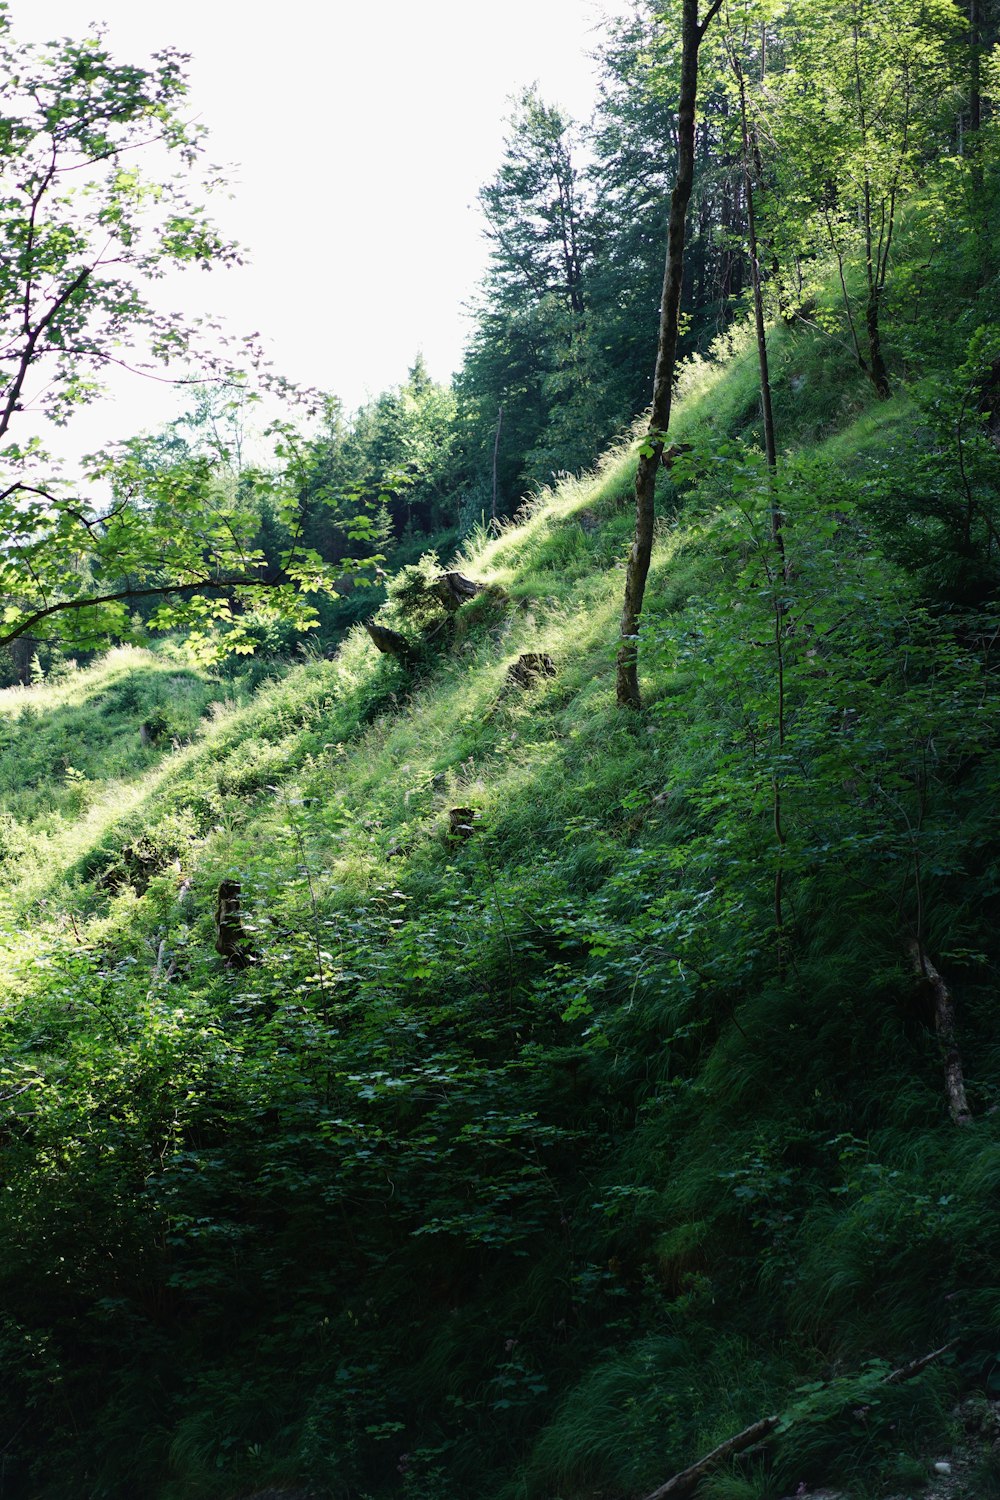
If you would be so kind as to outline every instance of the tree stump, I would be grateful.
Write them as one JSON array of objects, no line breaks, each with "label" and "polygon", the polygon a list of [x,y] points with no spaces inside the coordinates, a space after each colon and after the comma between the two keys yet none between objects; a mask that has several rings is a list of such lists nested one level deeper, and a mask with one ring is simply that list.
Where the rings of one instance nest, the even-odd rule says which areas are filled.
[{"label": "tree stump", "polygon": [[550,655],[544,652],[528,652],[520,655],[515,663],[507,671],[507,683],[525,689],[533,685],[541,677],[551,677],[556,675],[556,667]]},{"label": "tree stump", "polygon": [[372,618],[363,622],[365,629],[379,652],[390,655],[407,665],[412,663],[414,655],[413,649],[407,639],[401,634],[378,623]]},{"label": "tree stump", "polygon": [[475,809],[468,807],[457,807],[449,810],[449,829],[448,838],[454,840],[466,840],[472,836],[474,829]]},{"label": "tree stump", "polygon": [[219,886],[214,920],[216,936],[215,947],[227,966],[241,971],[257,961],[242,921],[241,904],[241,887],[238,881],[224,880]]},{"label": "tree stump", "polygon": [[949,987],[930,959],[919,940],[913,940],[908,947],[914,971],[919,980],[926,988],[931,998],[935,1029],[940,1042],[945,1078],[945,1090],[950,1114],[956,1125],[963,1126],[972,1122],[972,1114],[966,1097],[962,1059],[957,1040],[954,1004]]},{"label": "tree stump", "polygon": [[483,591],[485,586],[456,571],[450,571],[438,576],[432,587],[432,591],[446,610],[450,613],[455,613],[463,603],[467,602]]}]

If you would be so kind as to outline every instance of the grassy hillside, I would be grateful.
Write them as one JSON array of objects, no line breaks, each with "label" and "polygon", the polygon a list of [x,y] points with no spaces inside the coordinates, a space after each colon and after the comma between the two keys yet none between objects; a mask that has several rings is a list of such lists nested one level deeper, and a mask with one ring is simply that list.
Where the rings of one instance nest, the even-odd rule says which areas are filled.
[{"label": "grassy hillside", "polygon": [[[770,1447],[705,1485],[717,1497],[776,1497],[818,1480],[876,1496],[917,1482],[927,1444],[944,1443],[956,1388],[997,1389],[1000,1051],[995,1021],[1000,784],[994,532],[996,452],[985,434],[956,450],[943,410],[917,388],[880,407],[814,327],[780,330],[774,356],[785,459],[772,485],[754,449],[753,351],[742,347],[687,372],[675,430],[693,449],[665,478],[643,645],[644,714],[614,708],[613,664],[634,461],[627,447],[533,503],[518,525],[468,544],[458,566],[487,587],[450,622],[428,599],[418,567],[397,583],[387,619],[411,636],[412,667],[379,656],[362,630],[330,661],[308,661],[248,698],[167,657],[122,651],[60,683],[1,695],[3,1169],[0,1233],[3,1482],[11,1496],[234,1497],[280,1483],[351,1500],[594,1500],[641,1495],[752,1419],[780,1410],[795,1417]],[[914,969],[913,943],[952,990],[972,1124],[950,1118],[931,984]],[[239,882],[244,968],[216,953],[213,915],[221,882]],[[954,1338],[955,1352],[908,1383],[880,1385],[887,1370]],[[551,668],[518,685],[508,671],[524,652],[547,654]],[[921,366],[929,382],[965,357],[944,347]],[[785,515],[786,572],[769,533],[772,501]],[[1000,1492],[1000,1471],[980,1475],[979,1495]]]}]

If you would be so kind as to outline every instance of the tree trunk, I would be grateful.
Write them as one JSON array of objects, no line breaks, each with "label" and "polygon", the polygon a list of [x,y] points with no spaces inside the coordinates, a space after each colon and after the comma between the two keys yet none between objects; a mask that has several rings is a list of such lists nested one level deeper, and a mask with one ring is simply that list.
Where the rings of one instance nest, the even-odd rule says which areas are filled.
[{"label": "tree trunk", "polygon": [[926,986],[932,1000],[935,1026],[941,1047],[945,1081],[945,1090],[950,1114],[954,1123],[962,1127],[972,1122],[972,1115],[966,1098],[962,1060],[957,1040],[953,999],[945,981],[918,940],[913,940],[909,950],[915,973]]},{"label": "tree trunk", "polygon": [[242,921],[241,886],[237,881],[225,880],[219,884],[214,921],[216,935],[215,948],[229,968],[243,970],[255,962],[256,958]]},{"label": "tree trunk", "polygon": [[982,16],[982,0],[969,0],[970,87],[969,92],[969,128],[973,135],[972,148],[975,152],[978,148],[978,132],[981,126],[982,110],[981,80]]},{"label": "tree trunk", "polygon": [[669,424],[684,267],[684,244],[686,216],[693,186],[698,52],[705,31],[722,0],[714,0],[701,25],[698,21],[698,0],[682,0],[682,56],[678,111],[677,175],[672,193],[650,424],[640,452],[636,481],[636,522],[634,539],[628,559],[616,676],[617,703],[637,711],[641,706],[637,665],[637,634],[652,550],[655,481]]},{"label": "tree trunk", "polygon": [[502,402],[499,407],[493,452],[492,469],[491,521],[495,523],[497,519],[498,479],[498,461],[500,440],[504,410]]},{"label": "tree trunk", "polygon": [[886,399],[892,394],[888,373],[881,350],[880,311],[880,291],[876,284],[870,287],[866,311],[866,324],[868,336],[869,355],[868,372],[878,395],[882,399]]},{"label": "tree trunk", "polygon": [[18,676],[19,683],[25,687],[31,685],[31,664],[39,644],[37,639],[29,635],[24,635],[12,639],[9,643],[9,648],[14,667]]},{"label": "tree trunk", "polygon": [[484,591],[485,586],[469,578],[457,571],[451,571],[440,574],[430,589],[449,613],[455,613],[462,605]]},{"label": "tree trunk", "polygon": [[[751,284],[754,309],[766,458],[769,470],[773,473],[777,466],[775,430],[769,373],[756,221],[752,166],[752,150],[748,120],[745,77],[741,61],[733,48],[730,53],[731,65],[737,81],[740,101],[742,146],[742,163],[745,189]],[[772,507],[772,532],[781,549],[781,517]]]}]

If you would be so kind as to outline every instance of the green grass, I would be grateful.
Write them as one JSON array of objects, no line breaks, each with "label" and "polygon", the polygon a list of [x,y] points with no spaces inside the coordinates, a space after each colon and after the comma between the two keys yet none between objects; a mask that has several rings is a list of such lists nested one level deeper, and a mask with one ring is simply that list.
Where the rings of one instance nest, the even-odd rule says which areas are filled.
[{"label": "green grass", "polygon": [[[120,652],[63,680],[0,695],[0,1040],[4,1189],[0,1199],[0,1433],[19,1492],[43,1500],[87,1494],[221,1499],[284,1483],[344,1499],[577,1500],[644,1493],[743,1425],[776,1409],[796,1417],[770,1447],[712,1478],[714,1500],[771,1500],[806,1481],[866,1495],[910,1481],[922,1441],[944,1442],[957,1373],[992,1369],[1000,1314],[995,1277],[1000,1069],[994,1019],[1000,767],[990,605],[954,617],[882,551],[857,492],[886,446],[918,476],[933,438],[915,427],[909,393],[877,406],[831,335],[779,328],[773,346],[789,568],[782,578],[768,533],[768,485],[756,459],[756,357],[745,336],[681,377],[674,434],[696,443],[696,465],[678,486],[665,478],[641,652],[645,713],[616,709],[612,681],[635,459],[628,445],[533,501],[515,525],[468,541],[457,565],[490,586],[404,670],[355,629],[332,661],[305,661],[251,692],[164,653]],[[948,1119],[929,999],[910,971],[905,944],[915,922],[954,991],[975,1128],[958,1131]],[[215,952],[214,909],[221,881],[239,881],[250,967],[231,971]],[[955,1336],[959,1352],[912,1383],[875,1389],[884,1370]],[[549,653],[555,674],[518,689],[507,670],[527,650]],[[778,741],[775,618],[781,630],[784,734]],[[775,871],[781,861],[784,928],[775,931]],[[471,837],[451,831],[456,808],[471,809]],[[775,781],[785,842],[775,839]]]}]

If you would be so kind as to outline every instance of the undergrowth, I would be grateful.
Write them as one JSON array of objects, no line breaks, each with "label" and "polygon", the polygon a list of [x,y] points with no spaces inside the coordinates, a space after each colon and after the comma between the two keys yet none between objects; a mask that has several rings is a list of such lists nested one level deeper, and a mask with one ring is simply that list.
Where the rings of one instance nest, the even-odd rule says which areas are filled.
[{"label": "undergrowth", "polygon": [[[777,1438],[711,1478],[714,1500],[775,1497],[821,1481],[867,1496],[913,1481],[923,1443],[946,1442],[955,1389],[990,1380],[1000,1333],[997,1282],[1000,1068],[995,1025],[1000,782],[995,595],[996,454],[984,433],[966,435],[964,509],[955,520],[955,412],[925,385],[878,409],[821,330],[799,325],[776,332],[774,365],[787,453],[773,478],[756,454],[752,351],[741,343],[685,375],[676,429],[691,448],[661,482],[658,545],[641,643],[646,712],[616,710],[611,687],[634,462],[631,444],[532,502],[514,525],[469,539],[455,565],[489,588],[450,619],[410,620],[424,644],[407,664],[380,657],[359,628],[332,661],[305,661],[251,692],[163,653],[120,652],[62,681],[0,696],[0,857],[3,861],[0,1240],[3,1484],[12,1496],[232,1497],[286,1482],[329,1496],[565,1500],[641,1494],[759,1416],[783,1415]],[[951,1122],[931,997],[911,958],[916,943],[954,994],[973,1125]],[[215,907],[222,882],[238,884],[243,966],[216,950]],[[948,379],[970,382],[988,352],[960,329]],[[952,1354],[907,1383],[885,1384],[893,1367],[954,1339]],[[552,670],[520,681],[509,671],[525,652],[547,657]],[[783,559],[769,523],[775,505],[785,518]]]}]

